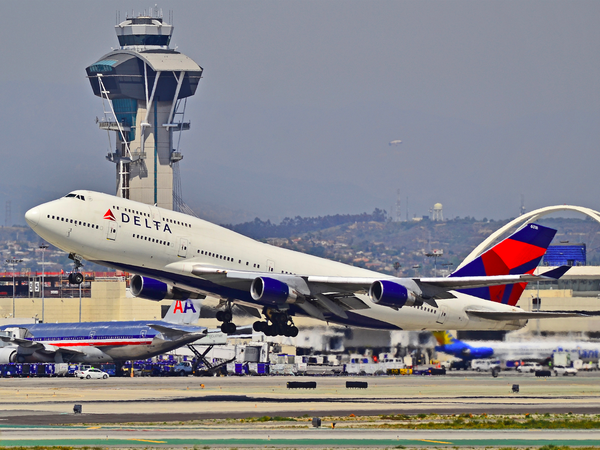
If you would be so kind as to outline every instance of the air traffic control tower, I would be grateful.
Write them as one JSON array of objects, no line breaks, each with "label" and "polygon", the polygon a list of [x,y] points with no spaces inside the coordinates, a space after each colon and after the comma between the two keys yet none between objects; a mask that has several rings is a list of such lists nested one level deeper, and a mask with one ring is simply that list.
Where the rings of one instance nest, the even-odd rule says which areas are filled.
[{"label": "air traffic control tower", "polygon": [[[181,198],[179,175],[177,164],[183,157],[179,149],[180,133],[190,128],[190,122],[183,122],[187,98],[195,94],[203,69],[190,58],[179,52],[168,48],[174,27],[163,21],[162,14],[153,9],[151,13],[127,19],[115,26],[120,47],[101,57],[98,61],[86,68],[88,78],[95,95],[103,99],[104,117],[98,120],[100,128],[108,131],[110,148],[107,159],[116,164],[116,195],[169,209],[177,209]],[[112,131],[116,132],[114,146],[110,136]]]}]

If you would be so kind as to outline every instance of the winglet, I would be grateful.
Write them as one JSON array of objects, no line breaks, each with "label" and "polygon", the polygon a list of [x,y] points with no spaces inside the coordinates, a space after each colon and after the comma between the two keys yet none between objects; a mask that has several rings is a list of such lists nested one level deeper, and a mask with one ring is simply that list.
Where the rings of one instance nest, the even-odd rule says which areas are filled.
[{"label": "winglet", "polygon": [[561,278],[571,267],[572,266],[560,266],[556,268],[539,275],[541,277],[545,278],[549,278],[557,280]]}]

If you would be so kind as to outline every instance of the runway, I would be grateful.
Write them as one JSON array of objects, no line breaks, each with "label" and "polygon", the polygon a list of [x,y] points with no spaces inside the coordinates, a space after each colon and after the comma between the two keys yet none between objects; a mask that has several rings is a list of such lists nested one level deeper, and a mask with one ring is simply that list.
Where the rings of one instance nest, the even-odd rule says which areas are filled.
[{"label": "runway", "polygon": [[[369,416],[369,423],[384,414],[506,414],[549,413],[600,414],[600,375],[587,373],[572,377],[539,378],[504,371],[497,379],[485,374],[460,372],[444,376],[350,377],[321,377],[117,378],[105,380],[81,380],[73,378],[23,379],[0,379],[0,437],[2,444],[37,445],[172,446],[201,445],[238,447],[264,445],[300,447],[379,447],[403,445],[407,447],[449,446],[540,445],[562,442],[566,445],[600,445],[600,432],[594,430],[536,431],[373,429],[373,424],[366,428],[364,421],[352,422],[349,417]],[[245,423],[233,419],[259,418],[264,416],[297,418],[291,422]],[[286,382],[299,381],[316,381],[317,389],[286,389]],[[368,382],[368,389],[345,389],[345,382],[352,380]],[[309,422],[313,416],[322,418],[324,427],[314,430]],[[82,414],[73,414],[74,404],[82,405]],[[519,384],[519,393],[512,393],[513,384]],[[333,421],[338,421],[335,429],[330,428]]]},{"label": "runway", "polygon": [[190,428],[142,427],[128,427],[120,429],[97,427],[82,428],[49,427],[37,428],[0,428],[0,441],[3,446],[18,445],[22,446],[47,445],[79,446],[162,447],[181,447],[199,445],[205,447],[270,447],[357,448],[374,447],[378,448],[403,446],[412,447],[437,448],[441,447],[540,446],[546,445],[591,446],[600,445],[600,432],[587,430],[577,431],[536,430],[532,431],[516,430],[502,431],[436,430],[415,431],[405,430],[305,428],[297,430],[283,429],[251,429],[247,427],[200,427]]}]

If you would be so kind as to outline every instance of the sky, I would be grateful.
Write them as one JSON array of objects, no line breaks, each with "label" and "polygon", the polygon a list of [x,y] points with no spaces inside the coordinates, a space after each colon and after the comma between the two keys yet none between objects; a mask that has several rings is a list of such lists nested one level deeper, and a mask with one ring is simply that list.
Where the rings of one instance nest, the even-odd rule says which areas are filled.
[{"label": "sky", "polygon": [[[598,186],[600,131],[600,1],[447,1],[435,0],[387,1],[205,0],[158,2],[166,18],[171,10],[175,29],[171,44],[205,69],[196,95],[188,100],[186,118],[191,121],[191,130],[183,133],[181,174],[184,200],[201,215],[220,222],[238,222],[258,217],[278,222],[285,217],[369,212],[378,207],[394,214],[399,189],[402,218],[426,215],[435,202],[443,203],[444,217],[508,218],[518,215],[522,196],[528,211],[545,206],[567,203],[600,210]],[[99,130],[94,120],[103,115],[102,101],[93,95],[84,69],[118,45],[114,29],[116,18],[149,9],[154,3],[131,1],[52,1],[5,2],[3,9],[0,84],[1,151],[0,212],[10,200],[12,223],[24,223],[23,214],[30,207],[79,188],[115,193],[115,166],[104,159],[110,148],[106,132]],[[391,140],[402,140],[402,144],[389,146]]]}]

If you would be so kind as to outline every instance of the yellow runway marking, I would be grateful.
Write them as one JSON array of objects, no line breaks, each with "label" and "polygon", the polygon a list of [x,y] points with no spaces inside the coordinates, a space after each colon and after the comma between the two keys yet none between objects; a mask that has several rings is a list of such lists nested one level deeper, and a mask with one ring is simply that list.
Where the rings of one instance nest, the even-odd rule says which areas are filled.
[{"label": "yellow runway marking", "polygon": [[101,427],[99,426],[95,427],[91,427],[85,428],[89,430],[94,429],[101,429]]},{"label": "yellow runway marking", "polygon": [[433,440],[428,440],[422,439],[418,441],[434,443],[447,444],[452,444],[452,442],[437,441]]},{"label": "yellow runway marking", "polygon": [[153,440],[135,439],[130,439],[128,440],[144,442],[157,443],[168,443],[165,441],[157,441]]}]

